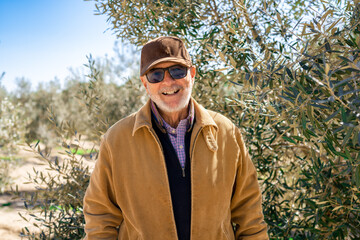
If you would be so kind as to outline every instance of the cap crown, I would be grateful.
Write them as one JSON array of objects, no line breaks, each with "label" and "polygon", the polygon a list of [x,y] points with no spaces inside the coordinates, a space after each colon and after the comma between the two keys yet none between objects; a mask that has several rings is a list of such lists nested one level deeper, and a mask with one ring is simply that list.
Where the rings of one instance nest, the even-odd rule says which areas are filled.
[{"label": "cap crown", "polygon": [[150,41],[145,44],[142,49],[141,54],[141,58],[140,75],[142,76],[157,64],[163,62],[172,62],[181,64],[188,67],[192,66],[191,59],[189,54],[183,42],[179,38],[170,36],[166,36],[164,37],[160,37]]}]

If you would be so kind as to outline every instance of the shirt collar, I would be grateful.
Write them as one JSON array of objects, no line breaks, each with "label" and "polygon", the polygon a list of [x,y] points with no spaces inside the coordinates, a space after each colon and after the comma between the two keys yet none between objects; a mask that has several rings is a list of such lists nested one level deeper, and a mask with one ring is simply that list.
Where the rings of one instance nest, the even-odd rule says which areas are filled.
[{"label": "shirt collar", "polygon": [[[199,104],[191,97],[193,103],[194,109],[194,113],[193,118],[194,116],[193,124],[191,128],[193,132],[198,132],[202,129],[212,129],[216,132],[218,129],[218,127],[214,120],[218,115],[217,113],[207,110]],[[152,119],[154,115],[151,109],[151,103],[150,98],[145,105],[140,108],[137,112],[130,115],[128,119],[134,120],[134,125],[132,131],[132,136],[134,136],[138,130],[145,127],[151,130],[152,124]],[[156,121],[154,120],[157,125]]]},{"label": "shirt collar", "polygon": [[[164,119],[161,116],[159,112],[155,103],[151,100],[151,108],[152,114],[158,126],[161,130],[161,131],[166,132],[170,125],[166,123]],[[192,99],[191,98],[189,105],[189,110],[187,118],[186,117],[187,123],[187,131],[190,131],[193,126],[195,117],[194,106]]]}]

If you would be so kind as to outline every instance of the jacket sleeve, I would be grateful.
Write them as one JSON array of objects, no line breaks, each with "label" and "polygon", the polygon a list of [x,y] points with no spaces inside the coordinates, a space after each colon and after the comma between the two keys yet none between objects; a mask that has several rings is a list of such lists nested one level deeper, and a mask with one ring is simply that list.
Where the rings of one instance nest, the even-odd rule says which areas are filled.
[{"label": "jacket sleeve", "polygon": [[90,240],[93,239],[117,239],[118,235],[118,227],[123,220],[121,209],[116,205],[115,194],[113,187],[113,183],[111,163],[112,161],[110,152],[105,138],[104,136],[100,147],[99,156],[94,169],[90,178],[90,182],[85,194],[83,211],[85,219],[85,231],[86,235],[84,239]]},{"label": "jacket sleeve", "polygon": [[242,239],[260,240],[269,239],[267,233],[267,225],[264,220],[262,209],[262,198],[261,193],[257,179],[257,174],[254,166],[247,151],[239,129],[235,128],[235,134],[238,145],[240,149],[237,168],[237,173],[234,186],[231,204],[231,213],[232,221],[236,226],[235,236],[237,240]]}]

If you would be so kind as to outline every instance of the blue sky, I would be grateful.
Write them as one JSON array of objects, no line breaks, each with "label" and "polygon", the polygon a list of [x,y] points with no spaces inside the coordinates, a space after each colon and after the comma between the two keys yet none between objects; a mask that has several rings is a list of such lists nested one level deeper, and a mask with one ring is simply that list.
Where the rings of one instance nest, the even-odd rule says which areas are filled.
[{"label": "blue sky", "polygon": [[39,82],[43,82],[54,80],[56,76],[62,83],[66,76],[69,75],[69,67],[76,68],[81,66],[87,62],[86,56],[91,53],[94,57],[113,56],[113,48],[116,37],[111,30],[107,30],[110,26],[106,21],[106,16],[94,15],[95,7],[93,1],[87,2],[80,0],[0,0],[0,77],[3,72],[6,72],[0,83],[4,87],[9,91],[15,90],[15,79],[23,77],[31,81],[33,88],[37,86]]}]

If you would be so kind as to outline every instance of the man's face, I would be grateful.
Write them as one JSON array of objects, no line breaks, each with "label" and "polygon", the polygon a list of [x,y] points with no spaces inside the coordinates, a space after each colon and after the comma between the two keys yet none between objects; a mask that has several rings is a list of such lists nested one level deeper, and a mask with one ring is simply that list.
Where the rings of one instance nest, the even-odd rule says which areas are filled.
[{"label": "man's face", "polygon": [[[196,71],[194,67],[188,69],[186,77],[179,79],[173,79],[170,75],[168,71],[165,71],[165,75],[163,81],[156,83],[149,83],[145,75],[140,77],[142,82],[146,89],[148,94],[151,99],[157,106],[161,110],[168,113],[172,113],[179,112],[187,108],[190,99],[194,81]],[[165,68],[179,64],[170,62],[164,62],[156,65],[152,68]]]}]

